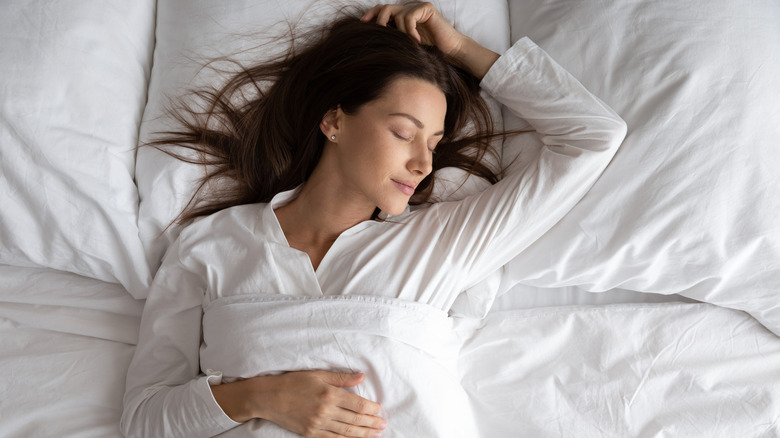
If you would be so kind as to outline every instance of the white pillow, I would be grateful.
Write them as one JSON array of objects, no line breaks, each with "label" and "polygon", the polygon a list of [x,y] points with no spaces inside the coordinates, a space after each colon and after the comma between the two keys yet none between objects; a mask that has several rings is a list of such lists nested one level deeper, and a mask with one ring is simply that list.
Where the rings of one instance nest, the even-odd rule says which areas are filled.
[{"label": "white pillow", "polygon": [[0,263],[15,266],[44,266],[120,284],[135,294],[147,287],[150,275],[137,229],[138,196],[133,179],[137,135],[146,95],[154,40],[154,0],[85,1],[53,2],[42,0],[22,2],[4,1],[0,18],[0,38],[4,47],[0,51],[0,219]]},{"label": "white pillow", "polygon": [[[284,48],[280,43],[275,46],[263,45],[260,51],[255,48],[263,42],[257,39],[260,31],[269,36],[283,34],[288,29],[287,22],[301,23],[304,27],[330,19],[344,2],[335,1],[314,3],[308,0],[281,1],[269,0],[260,1],[248,0],[225,2],[213,0],[160,0],[158,4],[158,13],[154,62],[148,102],[141,129],[141,141],[148,141],[154,138],[153,133],[172,127],[164,116],[164,108],[189,88],[222,83],[225,79],[202,67],[206,61],[224,55],[248,64],[258,61],[270,47]],[[185,164],[152,148],[142,148],[137,155],[136,178],[141,198],[139,228],[152,268],[158,266],[166,249],[178,235],[179,227],[166,228],[179,213],[190,198],[202,171],[199,167]],[[497,0],[480,3],[450,0],[434,2],[439,10],[460,30],[500,54],[507,49],[509,41],[508,7],[505,1]],[[456,193],[452,193],[461,185],[462,175],[457,172],[447,172],[447,178],[453,181],[440,187],[447,192],[439,195],[443,197],[463,197],[465,192],[477,190],[482,186],[476,181]],[[376,1],[362,0],[358,4],[368,10]],[[500,129],[501,117],[498,105],[493,107]]]},{"label": "white pillow", "polygon": [[[518,281],[546,287],[580,285],[594,292],[619,288],[684,296],[749,312],[780,336],[780,148],[780,2],[720,0],[696,3],[669,1],[635,2],[617,1],[585,2],[525,0],[509,2],[513,41],[527,35],[627,120],[629,134],[610,166],[585,198],[552,230],[506,268],[505,289]],[[534,142],[529,140],[518,167],[533,156]],[[505,150],[505,161],[515,155]]]}]

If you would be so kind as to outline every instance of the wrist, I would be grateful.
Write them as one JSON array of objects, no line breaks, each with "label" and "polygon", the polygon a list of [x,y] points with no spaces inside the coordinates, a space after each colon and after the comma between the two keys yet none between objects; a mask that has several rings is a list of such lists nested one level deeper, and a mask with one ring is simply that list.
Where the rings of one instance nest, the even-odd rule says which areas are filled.
[{"label": "wrist", "polygon": [[212,386],[211,388],[213,396],[217,403],[226,415],[236,422],[242,423],[257,417],[259,417],[250,401],[255,399],[253,392],[255,391],[254,382],[250,379]]},{"label": "wrist", "polygon": [[481,80],[500,56],[496,53],[484,47],[471,38],[464,35],[458,47],[458,48],[452,56],[457,62],[473,75]]}]

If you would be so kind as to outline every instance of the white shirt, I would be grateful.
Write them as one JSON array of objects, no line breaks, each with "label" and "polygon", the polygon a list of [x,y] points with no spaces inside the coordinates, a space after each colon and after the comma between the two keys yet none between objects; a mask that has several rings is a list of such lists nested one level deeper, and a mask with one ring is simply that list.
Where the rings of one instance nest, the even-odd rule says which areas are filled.
[{"label": "white shirt", "polygon": [[186,227],[167,253],[151,287],[143,315],[138,345],[128,373],[122,429],[127,436],[213,436],[238,425],[225,415],[212,396],[209,385],[221,383],[221,373],[209,370],[201,371],[199,360],[203,308],[217,298],[252,293],[281,294],[304,296],[339,295],[369,295],[413,301],[447,311],[459,294],[481,281],[535,241],[577,203],[604,170],[626,134],[625,122],[527,38],[520,40],[492,66],[480,86],[536,129],[545,146],[535,165],[507,177],[485,191],[457,202],[444,202],[379,221],[365,221],[340,234],[315,271],[306,253],[289,247],[273,210],[293,199],[297,190],[277,194],[270,203],[236,206],[211,215]]}]

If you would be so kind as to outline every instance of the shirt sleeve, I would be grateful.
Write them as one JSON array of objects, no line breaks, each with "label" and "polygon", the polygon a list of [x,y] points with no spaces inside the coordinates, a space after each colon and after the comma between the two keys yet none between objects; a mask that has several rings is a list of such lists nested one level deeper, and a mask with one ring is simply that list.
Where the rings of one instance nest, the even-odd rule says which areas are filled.
[{"label": "shirt sleeve", "polygon": [[536,162],[519,172],[508,175],[485,191],[458,202],[440,203],[432,208],[438,215],[443,242],[449,242],[449,267],[459,269],[462,290],[469,288],[505,264],[551,228],[584,196],[610,162],[626,135],[626,124],[614,111],[583,87],[578,81],[528,38],[522,38],[496,61],[481,82],[481,87],[515,114],[524,119],[537,131],[544,146]]},{"label": "shirt sleeve", "polygon": [[211,437],[239,425],[227,416],[214,399],[210,386],[221,383],[221,374],[210,371],[205,375],[200,372],[199,358],[202,318],[202,305],[205,287],[204,279],[183,264],[179,255],[181,242],[177,240],[167,252],[161,268],[155,276],[142,316],[138,345],[128,371],[121,428],[125,437]]}]

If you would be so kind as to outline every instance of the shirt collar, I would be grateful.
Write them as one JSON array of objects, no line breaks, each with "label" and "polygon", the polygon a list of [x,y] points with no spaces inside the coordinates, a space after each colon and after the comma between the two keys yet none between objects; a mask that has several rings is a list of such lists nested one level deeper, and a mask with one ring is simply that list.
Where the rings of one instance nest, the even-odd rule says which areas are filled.
[{"label": "shirt collar", "polygon": [[[302,185],[296,186],[296,188],[276,194],[263,208],[261,226],[264,234],[274,241],[280,243],[287,245],[288,243],[276,216],[273,210],[287,204],[296,198],[300,192]],[[380,210],[378,217],[381,221],[371,220],[364,221],[346,230],[343,234],[353,234],[373,225],[380,224],[386,220],[400,218],[410,213],[410,208],[408,204],[402,213],[395,215],[390,215]]]},{"label": "shirt collar", "polygon": [[296,198],[302,186],[299,186],[291,190],[281,192],[276,194],[269,203],[265,204],[262,210],[262,219],[259,224],[262,234],[272,241],[278,243],[283,244],[288,246],[288,243],[276,216],[273,210],[287,204]]}]

